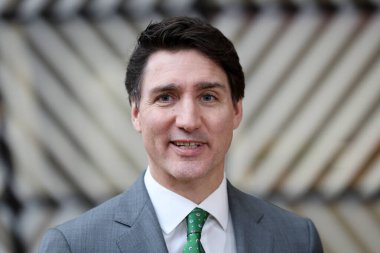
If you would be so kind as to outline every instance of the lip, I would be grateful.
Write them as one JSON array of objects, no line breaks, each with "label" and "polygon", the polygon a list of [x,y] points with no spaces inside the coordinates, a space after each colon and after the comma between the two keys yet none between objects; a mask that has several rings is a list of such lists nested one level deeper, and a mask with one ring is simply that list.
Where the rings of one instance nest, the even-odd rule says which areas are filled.
[{"label": "lip", "polygon": [[168,142],[170,143],[170,147],[174,150],[176,154],[180,156],[191,157],[200,155],[206,147],[206,143],[202,141],[192,140],[175,140]]}]

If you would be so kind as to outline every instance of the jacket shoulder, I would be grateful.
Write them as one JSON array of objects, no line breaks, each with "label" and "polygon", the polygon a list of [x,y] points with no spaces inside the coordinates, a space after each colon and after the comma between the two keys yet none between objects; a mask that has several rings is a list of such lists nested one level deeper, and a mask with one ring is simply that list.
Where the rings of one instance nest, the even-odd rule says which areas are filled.
[{"label": "jacket shoulder", "polygon": [[242,192],[231,185],[229,185],[229,197],[231,212],[234,217],[242,222],[249,220],[252,222],[245,222],[245,224],[251,224],[257,228],[259,227],[265,230],[270,234],[274,241],[273,245],[274,249],[274,252],[308,252],[319,253],[323,252],[322,245],[316,228],[314,224],[309,218],[303,217],[295,213],[280,207],[268,201]]},{"label": "jacket shoulder", "polygon": [[229,198],[233,205],[239,205],[247,213],[253,214],[252,215],[261,222],[267,219],[274,221],[278,221],[282,220],[287,221],[294,226],[294,221],[297,225],[298,222],[304,223],[308,219],[297,214],[293,212],[276,205],[269,201],[243,192],[239,190],[230,184],[229,185]]}]

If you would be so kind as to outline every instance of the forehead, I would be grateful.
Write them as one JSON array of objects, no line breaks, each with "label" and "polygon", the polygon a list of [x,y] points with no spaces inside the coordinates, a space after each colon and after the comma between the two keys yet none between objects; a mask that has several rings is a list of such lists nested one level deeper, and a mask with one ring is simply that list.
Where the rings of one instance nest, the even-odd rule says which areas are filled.
[{"label": "forehead", "polygon": [[229,90],[227,75],[221,67],[212,60],[197,50],[181,50],[177,51],[159,50],[150,56],[145,67],[142,82],[142,93],[156,86],[160,85],[175,84],[180,86],[189,87],[195,86],[200,83],[218,83],[225,87]]}]

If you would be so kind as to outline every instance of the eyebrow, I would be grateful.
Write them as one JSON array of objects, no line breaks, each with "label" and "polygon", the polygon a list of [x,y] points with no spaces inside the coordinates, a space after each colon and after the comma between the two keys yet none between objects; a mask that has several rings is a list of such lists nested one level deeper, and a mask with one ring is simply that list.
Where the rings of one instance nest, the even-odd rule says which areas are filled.
[{"label": "eyebrow", "polygon": [[[150,91],[150,94],[155,94],[165,92],[167,92],[174,91],[182,89],[177,85],[173,83],[171,83],[169,84],[161,85],[154,88]],[[227,87],[217,82],[201,82],[196,85],[198,90],[215,89],[213,88],[221,89],[225,90],[226,88]]]},{"label": "eyebrow", "polygon": [[200,90],[207,89],[211,89],[216,88],[225,90],[226,88],[227,87],[217,82],[201,82],[197,84],[199,90],[200,88]]},{"label": "eyebrow", "polygon": [[179,89],[179,87],[175,84],[171,83],[169,84],[161,85],[153,88],[149,93],[151,94],[155,94],[165,92],[174,91]]}]

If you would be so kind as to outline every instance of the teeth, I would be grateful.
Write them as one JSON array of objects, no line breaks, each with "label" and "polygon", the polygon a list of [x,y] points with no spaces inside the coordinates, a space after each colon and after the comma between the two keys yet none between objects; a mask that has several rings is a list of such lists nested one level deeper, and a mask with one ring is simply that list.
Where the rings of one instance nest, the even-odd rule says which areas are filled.
[{"label": "teeth", "polygon": [[198,147],[202,144],[194,142],[193,142],[174,142],[174,143],[176,146],[185,147],[193,148]]}]

